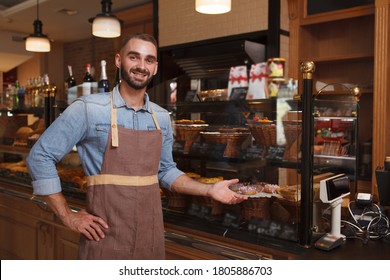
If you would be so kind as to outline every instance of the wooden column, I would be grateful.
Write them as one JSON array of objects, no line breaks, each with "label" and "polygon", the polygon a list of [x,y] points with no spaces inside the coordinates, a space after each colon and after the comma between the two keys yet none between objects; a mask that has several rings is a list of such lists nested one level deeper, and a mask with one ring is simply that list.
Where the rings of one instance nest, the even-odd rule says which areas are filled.
[{"label": "wooden column", "polygon": [[288,77],[295,79],[300,79],[300,66],[298,62],[299,60],[299,41],[300,19],[299,17],[300,13],[300,9],[299,4],[301,3],[297,0],[288,0],[288,8],[289,22],[290,20],[289,27],[290,36],[289,39],[289,70]]},{"label": "wooden column", "polygon": [[390,123],[389,119],[390,93],[389,91],[390,87],[389,71],[388,67],[389,63],[389,53],[390,49],[389,38],[389,31],[390,21],[389,16],[390,4],[390,0],[375,0],[375,36],[374,51],[375,55],[374,62],[374,79],[373,83],[374,87],[373,106],[373,140],[372,163],[373,172],[372,185],[372,192],[376,197],[378,194],[375,175],[375,168],[378,166],[383,166],[384,159],[386,155],[390,155]]}]

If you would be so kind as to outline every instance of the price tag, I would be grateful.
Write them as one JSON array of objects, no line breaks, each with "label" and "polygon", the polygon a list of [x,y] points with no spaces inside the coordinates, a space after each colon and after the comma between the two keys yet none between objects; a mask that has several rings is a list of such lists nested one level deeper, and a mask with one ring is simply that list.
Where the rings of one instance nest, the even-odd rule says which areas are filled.
[{"label": "price tag", "polygon": [[183,154],[184,150],[184,143],[185,145],[184,141],[175,141],[173,144],[172,148],[173,152],[179,154]]},{"label": "price tag", "polygon": [[201,218],[203,218],[210,219],[211,215],[211,210],[213,210],[209,207],[204,205],[200,205],[195,203],[192,203],[188,209],[188,214]]},{"label": "price tag", "polygon": [[223,225],[228,227],[239,228],[241,222],[241,218],[239,213],[233,212],[226,212],[223,217]]},{"label": "price tag", "polygon": [[248,230],[253,233],[259,234],[260,235],[264,235],[272,237],[276,237],[288,240],[292,240],[292,241],[296,240],[297,236],[297,228],[294,228],[294,226],[289,224],[281,223],[264,219],[254,217],[249,220],[248,226]]},{"label": "price tag", "polygon": [[189,154],[196,157],[204,157],[204,159],[222,159],[223,157],[224,151],[226,147],[226,144],[222,144],[216,143],[217,144],[209,143],[200,143],[196,142],[195,144],[194,142],[190,150]]},{"label": "price tag", "polygon": [[248,87],[236,87],[238,88],[233,88],[229,99],[232,100],[245,100],[247,95]]},{"label": "price tag", "polygon": [[280,161],[282,161],[284,157],[285,149],[285,147],[281,146],[270,146],[268,150],[267,158],[271,160]]},{"label": "price tag", "polygon": [[247,159],[263,159],[264,157],[265,150],[263,146],[259,146],[261,147],[251,147],[245,150],[244,157]]}]

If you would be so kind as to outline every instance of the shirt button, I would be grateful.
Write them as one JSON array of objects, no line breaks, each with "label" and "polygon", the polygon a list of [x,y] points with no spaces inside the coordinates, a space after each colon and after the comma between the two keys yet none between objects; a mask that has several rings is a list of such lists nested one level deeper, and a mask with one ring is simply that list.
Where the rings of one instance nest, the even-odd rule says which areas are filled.
[{"label": "shirt button", "polygon": [[114,124],[113,123],[112,128],[116,128],[116,125]]}]

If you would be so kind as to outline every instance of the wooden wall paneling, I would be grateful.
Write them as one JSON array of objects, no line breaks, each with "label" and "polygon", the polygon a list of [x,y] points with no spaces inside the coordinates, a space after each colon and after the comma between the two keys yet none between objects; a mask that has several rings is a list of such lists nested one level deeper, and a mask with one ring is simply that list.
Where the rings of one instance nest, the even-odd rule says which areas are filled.
[{"label": "wooden wall paneling", "polygon": [[374,137],[373,146],[372,168],[373,172],[373,187],[372,191],[374,195],[378,195],[375,174],[375,168],[378,166],[383,166],[383,162],[386,155],[390,155],[389,130],[390,125],[389,116],[389,102],[390,104],[389,88],[390,76],[388,67],[389,63],[389,53],[390,49],[389,38],[389,32],[390,22],[389,18],[390,4],[390,0],[377,0],[375,3],[375,48],[374,71],[374,99],[373,122],[373,135],[378,137]]}]

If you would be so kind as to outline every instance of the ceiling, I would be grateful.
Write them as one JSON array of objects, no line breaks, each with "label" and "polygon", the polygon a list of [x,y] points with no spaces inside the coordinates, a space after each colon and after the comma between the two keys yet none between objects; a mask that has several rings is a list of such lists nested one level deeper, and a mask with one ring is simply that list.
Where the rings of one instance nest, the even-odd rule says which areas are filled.
[{"label": "ceiling", "polygon": [[[39,18],[43,24],[42,32],[47,35],[53,42],[71,42],[89,38],[92,36],[92,27],[88,20],[93,17],[102,12],[101,5],[101,0],[39,0],[39,8],[37,11],[37,0],[0,0],[0,72],[6,72],[32,58],[34,54],[25,50],[24,38],[33,33],[33,23],[37,16],[38,11]],[[152,0],[112,0],[111,12],[114,13],[129,9],[147,3],[152,2]]]},{"label": "ceiling", "polygon": [[[89,38],[91,35],[91,24],[87,21],[101,12],[101,0],[39,0],[39,18],[43,24],[43,33],[49,36],[50,39],[60,42],[69,42]],[[0,31],[16,33],[12,40],[28,36],[31,33],[33,33],[33,23],[37,16],[37,0],[0,0]],[[112,0],[112,12],[114,13],[153,1],[151,0]]]}]

